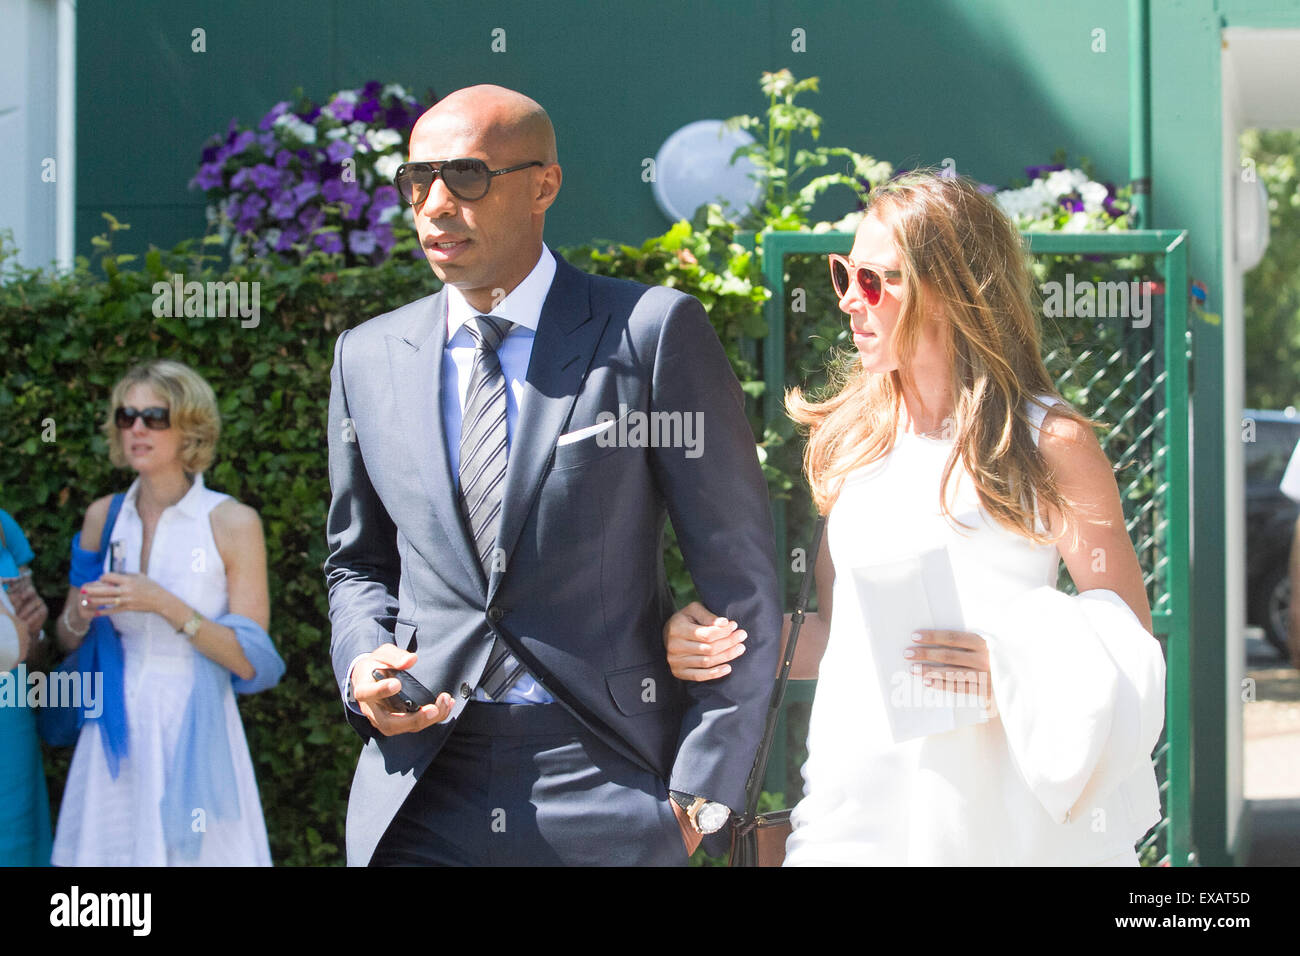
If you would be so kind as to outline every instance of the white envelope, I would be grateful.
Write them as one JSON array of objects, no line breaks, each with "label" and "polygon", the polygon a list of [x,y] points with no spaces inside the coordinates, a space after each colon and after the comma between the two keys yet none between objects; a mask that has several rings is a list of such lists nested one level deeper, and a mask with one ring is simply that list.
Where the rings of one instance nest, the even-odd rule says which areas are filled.
[{"label": "white envelope", "polygon": [[979,723],[986,719],[977,693],[958,694],[941,691],[925,686],[922,676],[911,674],[912,662],[903,657],[906,650],[916,646],[910,635],[918,629],[966,630],[950,558],[943,547],[884,564],[850,569],[864,620],[867,625],[881,693],[892,735],[896,743]]}]

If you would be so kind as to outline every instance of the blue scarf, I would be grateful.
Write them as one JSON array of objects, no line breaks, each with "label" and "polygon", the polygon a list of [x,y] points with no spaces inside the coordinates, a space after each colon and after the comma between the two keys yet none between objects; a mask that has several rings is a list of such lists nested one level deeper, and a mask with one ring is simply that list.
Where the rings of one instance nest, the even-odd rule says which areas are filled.
[{"label": "blue scarf", "polygon": [[[95,673],[103,674],[102,711],[99,716],[92,716],[89,703],[84,703],[80,723],[89,720],[98,722],[106,761],[112,778],[117,779],[120,760],[128,755],[128,729],[125,712],[123,651],[120,639],[109,617],[97,617],[91,622],[89,631],[77,651],[76,669],[80,671],[83,689],[94,685],[89,682]],[[69,582],[74,589],[99,579],[103,574],[104,547],[98,552],[86,551],[80,547],[81,534],[77,532],[72,543]],[[110,526],[106,526],[102,539],[107,542]],[[109,518],[115,518],[119,502],[114,502],[115,508]]]},{"label": "blue scarf", "polygon": [[249,694],[275,687],[286,668],[265,630],[248,618],[228,613],[214,622],[232,629],[256,674],[248,680],[242,680],[221,665],[201,654],[196,657],[194,687],[182,722],[178,746],[165,777],[166,785],[161,807],[166,845],[186,861],[198,858],[208,819],[235,820],[241,816],[227,729],[222,682],[231,681],[236,692]]}]

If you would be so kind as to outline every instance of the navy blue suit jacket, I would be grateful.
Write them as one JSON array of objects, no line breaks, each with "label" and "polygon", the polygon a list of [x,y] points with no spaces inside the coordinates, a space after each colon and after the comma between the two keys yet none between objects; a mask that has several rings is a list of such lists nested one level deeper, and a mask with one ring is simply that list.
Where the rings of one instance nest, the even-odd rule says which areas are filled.
[{"label": "navy blue suit jacket", "polygon": [[[659,775],[672,788],[741,807],[776,668],[781,626],[770,505],[738,384],[701,303],[682,292],[582,273],[557,257],[557,270],[541,314],[509,456],[498,544],[504,559],[485,580],[461,516],[438,408],[447,307],[443,291],[368,321],[337,338],[329,411],[329,461],[332,495],[327,524],[331,654],[341,694],[346,694],[350,662],[386,641],[419,653],[412,674],[434,693],[447,691],[457,700],[453,718],[415,734],[386,737],[345,707],[347,718],[365,741],[348,803],[347,848],[349,864],[364,865],[410,790],[446,739],[485,665],[494,634],[499,634],[559,702],[620,754]],[[669,514],[700,597],[712,611],[738,621],[748,632],[747,649],[726,677],[712,682],[677,682],[666,665],[661,627],[674,610],[663,570],[661,537]],[[689,458],[687,449],[582,439],[557,446],[557,439],[614,415],[653,412],[699,414],[703,454]]]}]

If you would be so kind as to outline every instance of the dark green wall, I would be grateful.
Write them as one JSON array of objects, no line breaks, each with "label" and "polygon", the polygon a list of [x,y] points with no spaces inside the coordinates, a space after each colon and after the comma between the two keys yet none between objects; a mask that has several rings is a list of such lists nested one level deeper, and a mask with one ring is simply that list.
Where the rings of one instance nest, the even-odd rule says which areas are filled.
[{"label": "dark green wall", "polygon": [[[673,130],[690,121],[763,109],[756,81],[761,70],[788,67],[800,76],[819,75],[825,92],[807,101],[826,118],[825,142],[851,146],[903,166],[954,160],[959,171],[1001,185],[1061,147],[1093,158],[1108,179],[1127,176],[1127,45],[1125,0],[1078,4],[1059,0],[937,0],[804,3],[562,0],[448,5],[412,0],[372,5],[330,0],[234,0],[182,3],[153,0],[81,0],[78,32],[78,249],[85,252],[108,210],[133,226],[122,248],[169,244],[205,229],[201,194],[187,190],[203,140],[236,116],[251,123],[298,85],[315,98],[372,79],[443,93],[478,82],[494,82],[525,91],[547,107],[557,128],[566,185],[548,223],[548,237],[561,245],[602,237],[635,241],[666,229],[640,165]],[[207,53],[191,53],[191,29],[206,29]],[[491,30],[505,28],[507,52],[490,52]],[[1107,53],[1092,53],[1091,30],[1107,30]],[[807,53],[791,52],[791,30],[805,30]],[[823,210],[835,218],[848,207]]]},{"label": "dark green wall", "polygon": [[[478,82],[494,82],[525,91],[547,107],[557,128],[566,185],[548,221],[548,238],[563,245],[604,237],[634,242],[665,229],[640,166],[673,130],[692,120],[762,110],[755,80],[761,70],[788,67],[800,76],[819,75],[825,92],[808,100],[827,120],[824,142],[852,146],[903,167],[953,158],[959,171],[1001,185],[1061,147],[1093,158],[1101,175],[1119,182],[1128,176],[1128,3],[1124,0],[859,0],[855,2],[584,2],[448,4],[402,0],[375,6],[301,0],[164,3],[157,0],[81,0],[78,11],[78,248],[85,253],[106,209],[133,226],[122,248],[165,245],[204,231],[203,200],[186,189],[203,140],[236,116],[249,123],[298,85],[315,97],[372,79],[445,92]],[[1190,274],[1209,284],[1208,311],[1223,314],[1220,32],[1222,27],[1300,28],[1298,0],[1151,0],[1153,227],[1190,230]],[[1196,367],[1194,568],[1195,624],[1204,652],[1193,659],[1197,752],[1194,835],[1203,863],[1227,863],[1226,813],[1224,517],[1214,493],[1224,485],[1223,329],[1194,318]],[[207,53],[190,53],[190,30],[207,29]],[[506,29],[507,52],[490,53],[491,30]],[[806,31],[807,53],[791,52],[791,30]],[[1093,29],[1106,30],[1106,53],[1093,53]]]}]

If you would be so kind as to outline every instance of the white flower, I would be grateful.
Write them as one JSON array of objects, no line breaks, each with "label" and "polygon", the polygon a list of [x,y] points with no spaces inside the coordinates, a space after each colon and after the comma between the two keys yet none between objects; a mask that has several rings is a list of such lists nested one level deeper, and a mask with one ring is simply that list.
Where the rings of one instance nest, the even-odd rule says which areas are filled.
[{"label": "white flower", "polygon": [[865,210],[856,210],[847,214],[838,221],[819,223],[813,227],[813,232],[840,232],[855,233],[865,214]]},{"label": "white flower", "polygon": [[402,215],[403,211],[411,207],[403,205],[392,205],[384,209],[380,214],[378,218],[380,223],[388,223]]},{"label": "white flower", "polygon": [[1079,193],[1082,199],[1086,212],[1095,213],[1101,210],[1108,191],[1104,185],[1094,182],[1086,182],[1079,187]]},{"label": "white flower", "polygon": [[1044,186],[1049,194],[1056,199],[1074,192],[1083,184],[1089,181],[1086,176],[1080,169],[1066,169],[1049,173],[1044,182]]},{"label": "white flower", "polygon": [[348,90],[343,90],[335,93],[332,99],[354,104],[358,101],[356,91]]},{"label": "white flower", "polygon": [[278,116],[272,126],[286,129],[288,133],[306,144],[314,144],[316,140],[316,130],[313,126],[303,121],[290,112]]},{"label": "white flower", "polygon": [[391,182],[396,173],[398,167],[402,164],[403,160],[399,154],[395,153],[388,153],[376,159],[374,166],[375,171],[378,176],[384,180]]},{"label": "white flower", "polygon": [[1062,228],[1061,231],[1069,233],[1078,233],[1088,231],[1089,219],[1086,212],[1074,212]]},{"label": "white flower", "polygon": [[403,141],[402,135],[394,130],[390,129],[381,129],[377,130],[367,130],[365,135],[371,147],[377,152],[383,152],[391,147],[400,145]]},{"label": "white flower", "polygon": [[405,100],[408,95],[404,88],[398,84],[389,84],[383,87],[382,94],[385,96],[396,96]]},{"label": "white flower", "polygon": [[367,130],[366,124],[360,121],[355,121],[348,125],[349,131],[355,136],[360,137],[364,135]]},{"label": "white flower", "polygon": [[328,130],[325,134],[326,138],[330,140],[336,140],[341,138],[347,136],[349,132],[347,128],[342,127],[339,127]]},{"label": "white flower", "polygon": [[996,203],[1005,215],[1014,220],[1019,217],[1022,206],[1021,190],[1006,189],[996,193],[994,198]]},{"label": "white flower", "polygon": [[1009,189],[998,192],[995,196],[995,201],[1007,216],[1017,222],[1036,219],[1050,213],[1056,204],[1056,200],[1045,187],[1041,180],[1036,180],[1033,184],[1022,189]]}]

